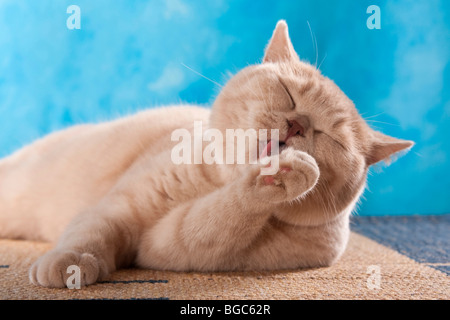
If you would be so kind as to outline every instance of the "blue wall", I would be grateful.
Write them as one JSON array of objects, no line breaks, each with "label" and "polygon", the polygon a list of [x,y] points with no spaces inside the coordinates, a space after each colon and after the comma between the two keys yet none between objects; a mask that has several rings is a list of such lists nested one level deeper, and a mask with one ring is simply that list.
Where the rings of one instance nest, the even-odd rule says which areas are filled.
[{"label": "blue wall", "polygon": [[[443,0],[385,1],[342,0],[276,1],[198,1],[176,0],[165,1],[95,0],[0,0],[0,156],[5,156],[25,144],[47,133],[76,123],[109,119],[141,109],[169,103],[185,102],[211,104],[218,91],[218,87],[188,69],[185,65],[220,83],[241,68],[260,61],[266,44],[278,19],[287,19],[294,46],[302,59],[315,63],[316,55],[307,20],[317,40],[318,61],[324,74],[330,77],[343,89],[374,127],[394,136],[415,140],[417,144],[410,153],[380,173],[376,172],[369,177],[369,186],[359,211],[363,215],[437,214],[450,212],[450,83],[450,1]],[[66,27],[67,7],[76,3],[81,9],[81,30],[70,30]],[[374,4],[381,8],[381,30],[370,30],[366,27],[367,7]]]}]

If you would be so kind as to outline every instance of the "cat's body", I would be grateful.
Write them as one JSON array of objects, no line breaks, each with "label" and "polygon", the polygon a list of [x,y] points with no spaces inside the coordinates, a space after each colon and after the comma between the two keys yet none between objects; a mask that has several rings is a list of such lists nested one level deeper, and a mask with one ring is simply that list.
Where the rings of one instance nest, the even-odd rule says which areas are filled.
[{"label": "cat's body", "polygon": [[[30,278],[34,283],[51,287],[63,287],[68,276],[66,270],[69,265],[78,265],[82,272],[82,284],[91,284],[118,268],[134,263],[141,267],[180,271],[269,270],[327,266],[336,261],[345,249],[349,233],[349,217],[364,188],[368,167],[413,144],[385,136],[370,129],[359,115],[350,100],[329,80],[312,67],[300,61],[293,50],[284,21],[280,22],[267,49],[263,64],[246,68],[229,81],[215,102],[212,111],[192,106],[183,106],[147,111],[110,123],[77,126],[51,135],[19,151],[0,162],[0,237],[58,241],[55,248],[37,261],[30,270]],[[262,164],[174,164],[170,153],[177,142],[171,141],[171,133],[178,128],[185,128],[193,134],[194,121],[201,121],[204,129],[215,128],[224,133],[226,129],[279,129],[282,152],[271,156],[278,159],[280,167],[276,174],[261,175]]]},{"label": "cat's body", "polygon": [[[140,161],[146,161],[146,173],[159,177],[157,165],[151,162],[156,162],[157,155],[169,151],[174,143],[170,141],[172,130],[192,126],[194,120],[202,120],[207,123],[210,111],[206,109],[192,106],[176,106],[166,108],[149,110],[111,122],[75,126],[65,130],[56,132],[24,148],[7,158],[0,161],[0,232],[1,236],[6,237],[52,241],[56,241],[68,224],[76,215],[97,204],[117,183],[135,165]],[[45,201],[50,194],[53,201]],[[165,166],[170,166],[171,162],[166,160]]]}]

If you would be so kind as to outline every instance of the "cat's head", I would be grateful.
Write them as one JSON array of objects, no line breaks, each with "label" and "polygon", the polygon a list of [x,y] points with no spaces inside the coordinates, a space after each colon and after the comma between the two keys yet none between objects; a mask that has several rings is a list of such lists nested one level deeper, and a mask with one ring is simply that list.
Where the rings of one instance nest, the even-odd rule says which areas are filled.
[{"label": "cat's head", "polygon": [[310,221],[318,223],[347,208],[357,200],[364,189],[368,167],[376,163],[388,160],[395,154],[412,147],[413,142],[390,137],[372,129],[359,114],[353,103],[339,88],[333,81],[324,76],[313,66],[300,60],[290,40],[286,23],[280,20],[267,47],[261,64],[250,66],[242,70],[229,81],[216,99],[211,116],[211,126],[220,130],[231,129],[279,129],[279,138],[282,143],[288,135],[292,135],[294,126],[297,133],[285,141],[287,146],[306,152],[314,157],[320,169],[320,177],[317,186],[299,204]]}]

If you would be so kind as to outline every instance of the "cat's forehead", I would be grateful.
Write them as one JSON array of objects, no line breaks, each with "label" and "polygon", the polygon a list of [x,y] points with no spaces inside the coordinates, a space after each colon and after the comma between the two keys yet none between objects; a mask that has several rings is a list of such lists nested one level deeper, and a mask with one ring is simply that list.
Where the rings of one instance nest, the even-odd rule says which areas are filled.
[{"label": "cat's forehead", "polygon": [[251,83],[256,81],[260,84],[272,82],[279,82],[290,87],[291,89],[300,91],[298,93],[305,93],[311,89],[319,89],[323,91],[329,91],[336,95],[341,93],[338,87],[328,78],[322,75],[320,71],[310,64],[298,61],[294,63],[266,63],[248,68],[244,78]]},{"label": "cat's forehead", "polygon": [[340,107],[342,112],[348,111],[352,114],[355,108],[352,102],[336,84],[326,76],[322,75],[320,71],[310,64],[298,61],[294,63],[266,63],[249,68],[248,72],[243,79],[250,86],[257,84],[260,87],[274,88],[278,86],[280,90],[288,89],[294,98],[305,101],[318,107],[326,108],[331,107]]},{"label": "cat's forehead", "polygon": [[251,66],[244,69],[248,76],[254,76],[263,78],[268,77],[270,78],[275,76],[282,77],[289,77],[301,79],[313,78],[320,79],[324,78],[320,71],[313,66],[305,62],[299,61],[294,62],[278,63],[264,63]]}]

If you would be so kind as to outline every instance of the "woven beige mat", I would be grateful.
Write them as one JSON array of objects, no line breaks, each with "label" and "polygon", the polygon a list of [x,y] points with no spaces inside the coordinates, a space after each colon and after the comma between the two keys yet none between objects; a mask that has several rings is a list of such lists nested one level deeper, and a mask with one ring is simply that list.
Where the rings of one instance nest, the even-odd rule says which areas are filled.
[{"label": "woven beige mat", "polygon": [[111,275],[105,282],[78,289],[50,289],[38,287],[29,283],[27,273],[29,267],[34,260],[50,248],[48,244],[24,241],[0,240],[0,300],[11,299],[285,299],[450,299],[450,282],[446,274],[422,264],[356,233],[352,233],[347,250],[338,263],[328,268],[274,272],[216,273],[182,273],[132,269],[121,270]]}]

